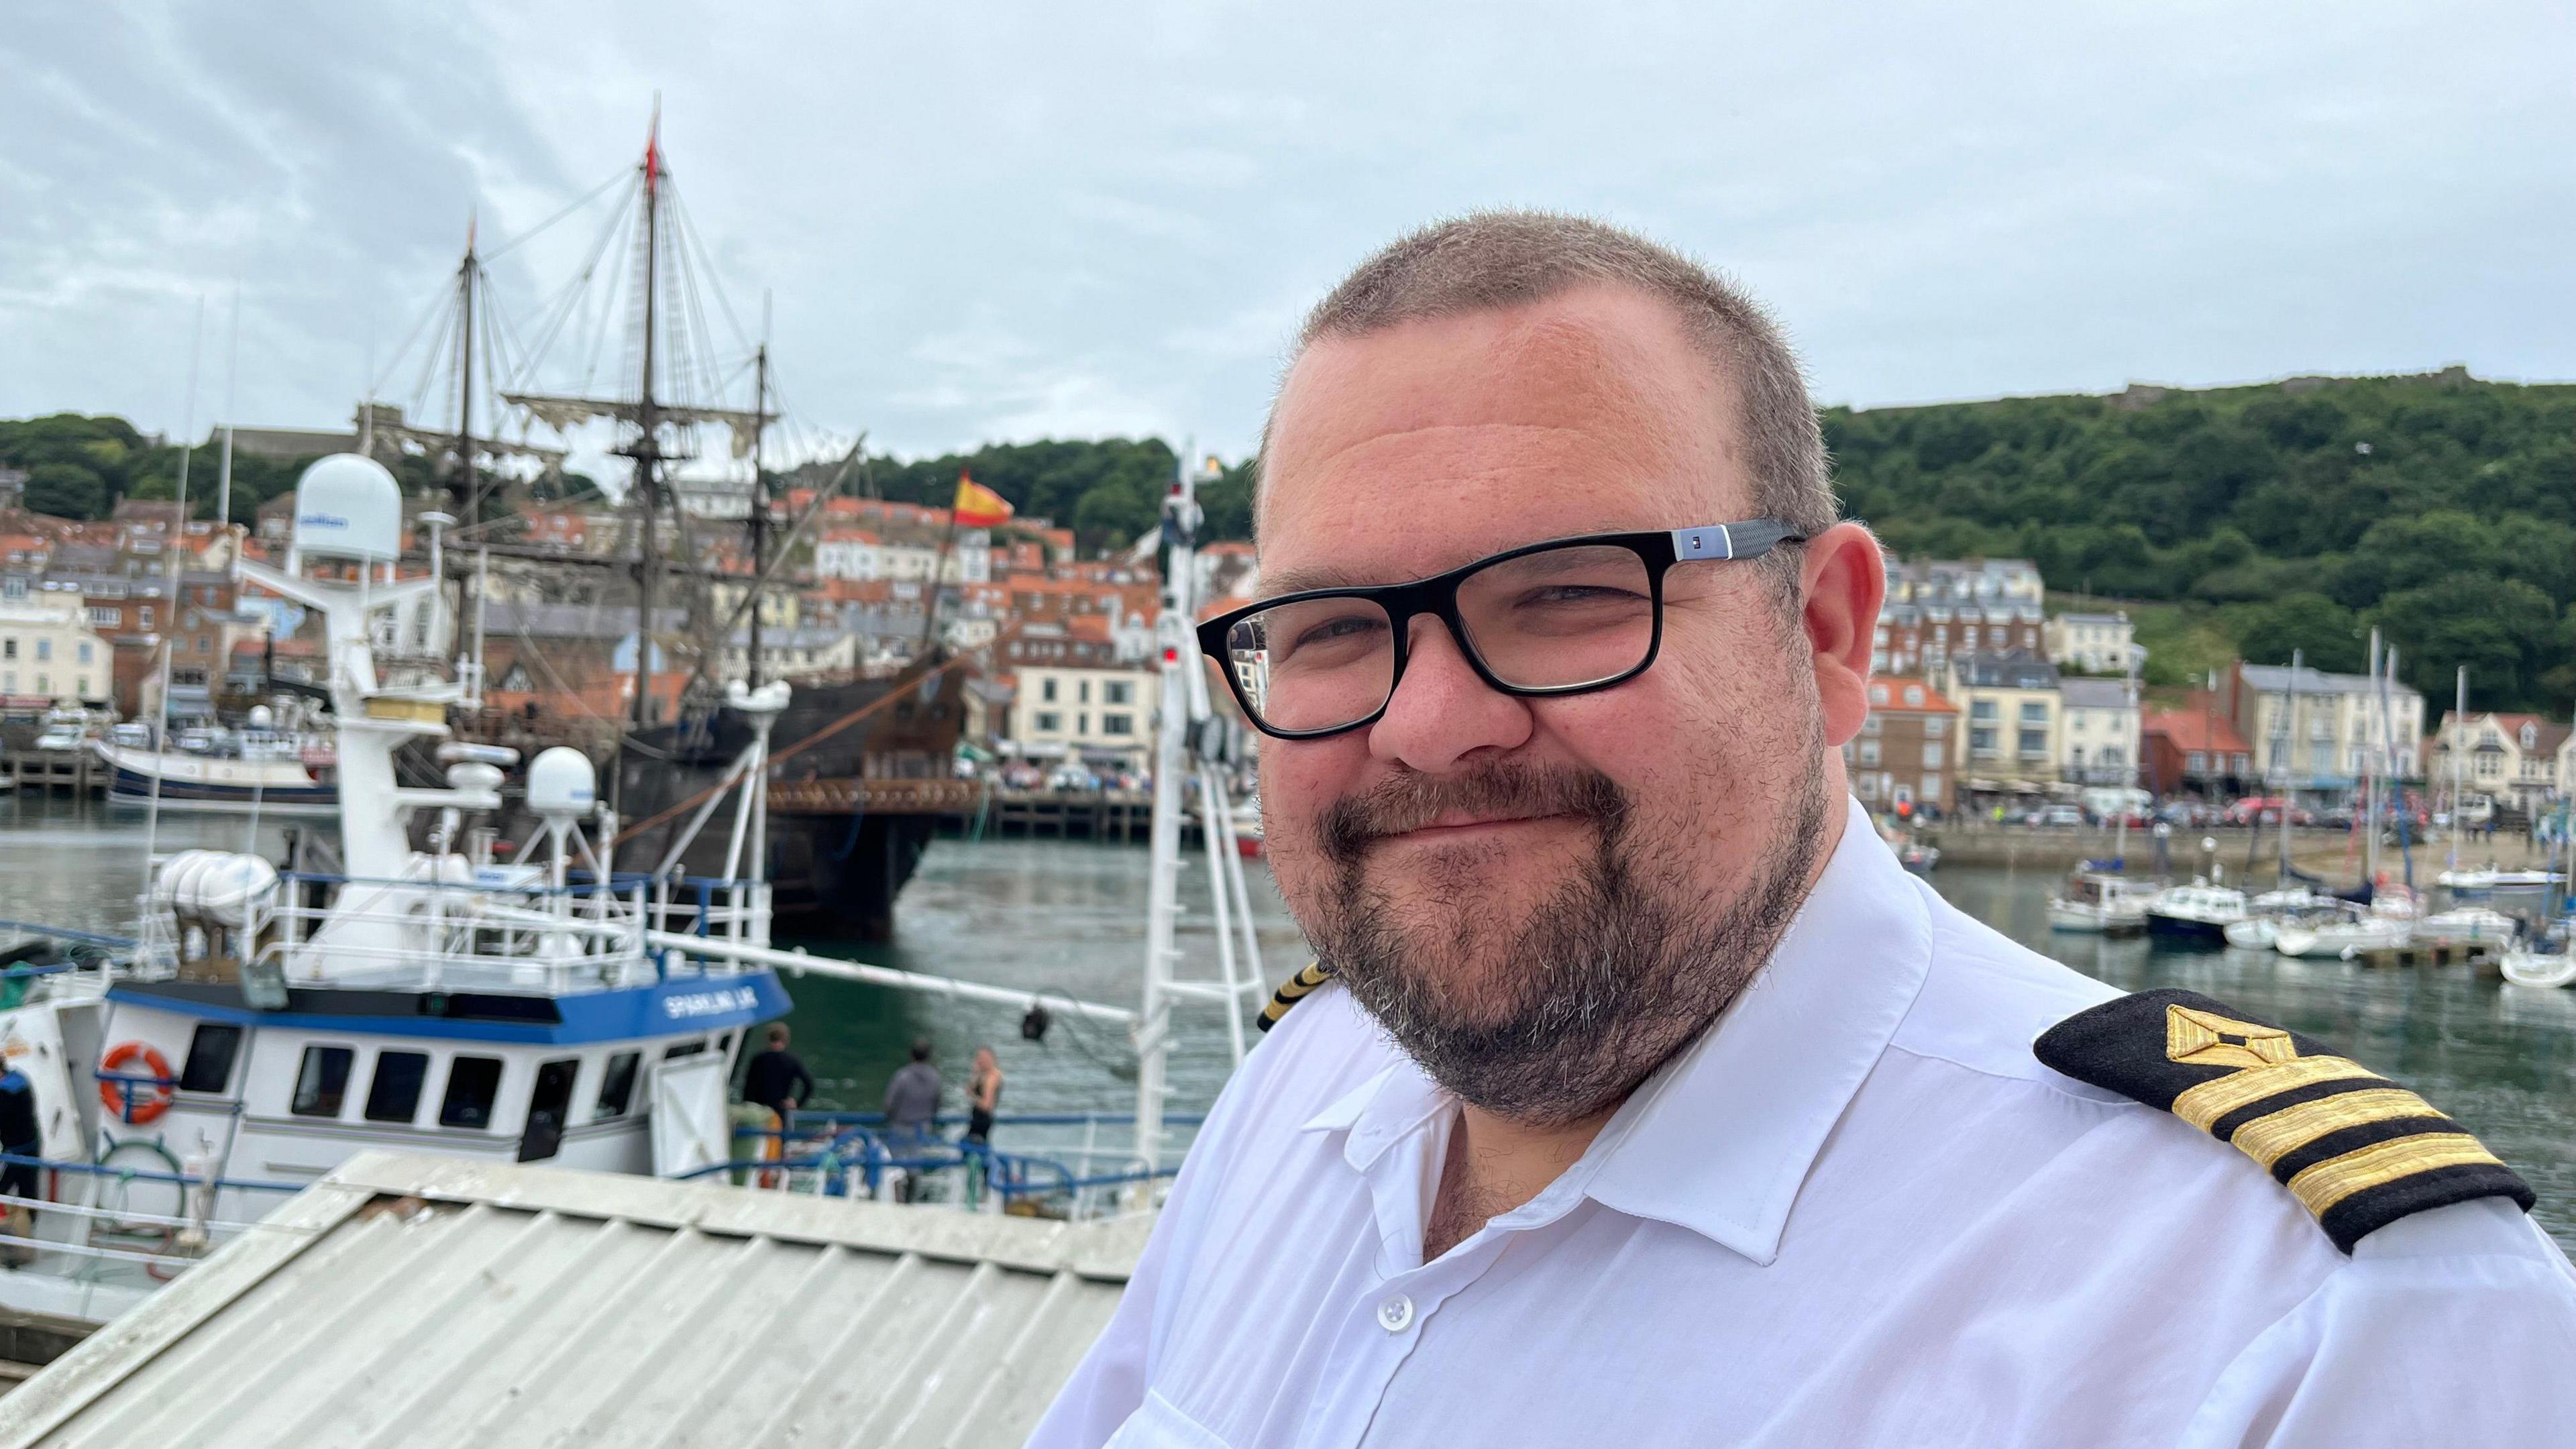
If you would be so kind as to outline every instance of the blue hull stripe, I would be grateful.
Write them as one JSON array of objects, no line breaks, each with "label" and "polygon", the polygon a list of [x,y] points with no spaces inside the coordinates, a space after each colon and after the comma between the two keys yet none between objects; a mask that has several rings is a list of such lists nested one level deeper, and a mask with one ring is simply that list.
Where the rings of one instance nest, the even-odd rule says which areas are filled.
[{"label": "blue hull stripe", "polygon": [[110,988],[109,999],[131,1006],[250,1027],[286,1027],[322,1033],[553,1045],[698,1035],[746,1026],[785,1015],[793,1003],[774,973],[759,971],[724,977],[684,976],[645,987],[624,988],[549,998],[561,1013],[561,1023],[460,1020],[428,1015],[343,1015],[306,1011],[263,1012],[246,1006],[193,1001],[126,986]]},{"label": "blue hull stripe", "polygon": [[[272,787],[258,792],[242,786],[178,780],[165,777],[160,782],[160,796],[165,800],[192,800],[250,804],[254,797],[271,804],[336,804],[336,786]],[[113,795],[147,799],[153,792],[152,777],[121,768],[116,770],[110,787]]]}]

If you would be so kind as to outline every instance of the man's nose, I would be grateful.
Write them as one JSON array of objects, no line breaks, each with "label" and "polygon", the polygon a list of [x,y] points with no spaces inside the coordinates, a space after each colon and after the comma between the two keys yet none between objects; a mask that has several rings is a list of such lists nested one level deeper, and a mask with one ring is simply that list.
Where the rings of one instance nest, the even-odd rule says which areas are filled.
[{"label": "man's nose", "polygon": [[1371,755],[1427,773],[1448,772],[1480,750],[1508,750],[1525,742],[1533,731],[1533,718],[1526,701],[1493,689],[1476,673],[1447,627],[1434,615],[1423,614],[1409,622],[1407,664],[1383,715],[1368,731]]}]

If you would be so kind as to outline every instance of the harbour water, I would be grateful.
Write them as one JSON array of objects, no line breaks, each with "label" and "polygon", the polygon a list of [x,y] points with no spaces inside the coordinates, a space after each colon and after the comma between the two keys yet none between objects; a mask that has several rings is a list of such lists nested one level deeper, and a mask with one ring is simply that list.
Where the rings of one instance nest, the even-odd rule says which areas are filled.
[{"label": "harbour water", "polygon": [[[2509,987],[2465,969],[2384,969],[2239,951],[2186,952],[2048,931],[2044,906],[2057,877],[2046,871],[1942,867],[1933,881],[1952,902],[2034,948],[2122,988],[2187,986],[2314,1036],[2413,1087],[2480,1135],[2531,1181],[2542,1199],[2536,1215],[2562,1243],[2576,1249],[2576,992]],[[1121,1005],[1133,1005],[1143,944],[1148,859],[1143,848],[1060,841],[948,841],[935,844],[900,903],[898,941],[851,954],[907,969]],[[1006,1075],[1006,1113],[1122,1106],[1133,1099],[1133,1057],[1117,1034],[1058,1014],[1042,1042],[1024,1041],[1012,1012],[809,976],[793,980],[795,1045],[818,1079],[817,1106],[871,1109],[914,1037],[927,1037],[951,1083],[959,1087],[974,1047],[993,1045]],[[142,872],[144,818],[140,810],[32,796],[0,799],[0,917],[119,932],[131,929]],[[1226,1074],[1226,1036],[1212,1006],[1182,1005],[1170,1068],[1174,1113],[1203,1110]],[[1250,871],[1267,981],[1282,979],[1305,962],[1300,936],[1261,869]],[[164,814],[159,829],[162,848],[253,846],[253,833],[241,817]],[[1185,947],[1214,952],[1203,871],[1184,870]],[[275,850],[278,830],[263,824],[254,848]]]}]

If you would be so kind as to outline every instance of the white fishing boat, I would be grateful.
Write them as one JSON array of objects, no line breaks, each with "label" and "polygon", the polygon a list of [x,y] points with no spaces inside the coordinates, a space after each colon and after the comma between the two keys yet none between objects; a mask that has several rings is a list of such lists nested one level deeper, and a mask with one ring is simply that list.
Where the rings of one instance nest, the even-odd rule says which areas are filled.
[{"label": "white fishing boat", "polygon": [[2147,929],[2151,935],[2179,942],[2207,945],[2223,944],[2225,928],[2248,915],[2247,899],[2241,891],[2196,878],[2192,884],[2172,887],[2157,893],[2146,905]]},{"label": "white fishing boat", "polygon": [[2111,935],[2133,934],[2147,929],[2146,906],[2155,893],[2153,888],[2112,872],[2079,870],[2071,874],[2048,904],[2049,919],[2052,930]]},{"label": "white fishing boat", "polygon": [[316,731],[280,736],[256,730],[220,752],[179,750],[159,751],[98,739],[88,745],[110,770],[109,797],[112,803],[177,810],[251,812],[281,816],[328,817],[337,812],[336,745],[328,732]]},{"label": "white fishing boat", "polygon": [[2280,924],[2275,933],[2274,949],[2284,955],[2303,958],[2333,958],[2375,950],[2402,947],[2409,942],[2410,924],[2401,918],[2349,907],[2338,912]]},{"label": "white fishing boat", "polygon": [[2520,922],[2507,914],[2483,907],[2462,907],[2426,916],[2415,923],[2413,943],[2425,945],[2507,944],[2520,935]]},{"label": "white fishing boat", "polygon": [[[769,909],[758,857],[763,792],[741,790],[732,820],[751,857],[725,879],[683,880],[665,868],[620,869],[616,815],[596,798],[590,761],[572,749],[547,750],[526,769],[525,794],[543,824],[542,843],[505,862],[488,827],[516,752],[447,740],[446,712],[470,687],[417,663],[380,668],[371,641],[387,610],[426,610],[432,639],[448,641],[433,513],[430,573],[398,576],[401,502],[393,477],[372,460],[344,454],[313,464],[299,484],[295,543],[282,570],[244,562],[242,581],[319,614],[327,630],[339,771],[339,858],[324,869],[319,845],[288,868],[253,854],[191,849],[152,860],[137,940],[55,933],[55,948],[19,951],[0,1016],[0,1051],[26,1081],[42,1131],[40,1154],[15,1166],[0,1307],[95,1322],[113,1315],[366,1145],[388,1145],[482,1161],[543,1160],[619,1172],[690,1173],[731,1155],[726,1082],[748,1028],[790,1006],[765,952]],[[398,787],[393,755],[409,741],[435,741],[444,787]],[[767,739],[760,730],[731,780],[758,779]],[[314,560],[356,571],[355,581],[304,576]],[[428,849],[412,846],[413,817],[428,816]],[[770,698],[736,700],[764,723]]]}]

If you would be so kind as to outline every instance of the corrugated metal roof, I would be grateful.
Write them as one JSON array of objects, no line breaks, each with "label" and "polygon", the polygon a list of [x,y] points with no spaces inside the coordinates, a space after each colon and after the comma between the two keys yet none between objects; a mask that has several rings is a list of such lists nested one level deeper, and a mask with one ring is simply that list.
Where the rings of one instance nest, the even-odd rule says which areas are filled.
[{"label": "corrugated metal roof", "polygon": [[0,1446],[192,1445],[1018,1445],[1107,1321],[1145,1237],[1143,1218],[1079,1225],[597,1174],[368,1152],[345,1164],[197,1269],[0,1400]]}]

